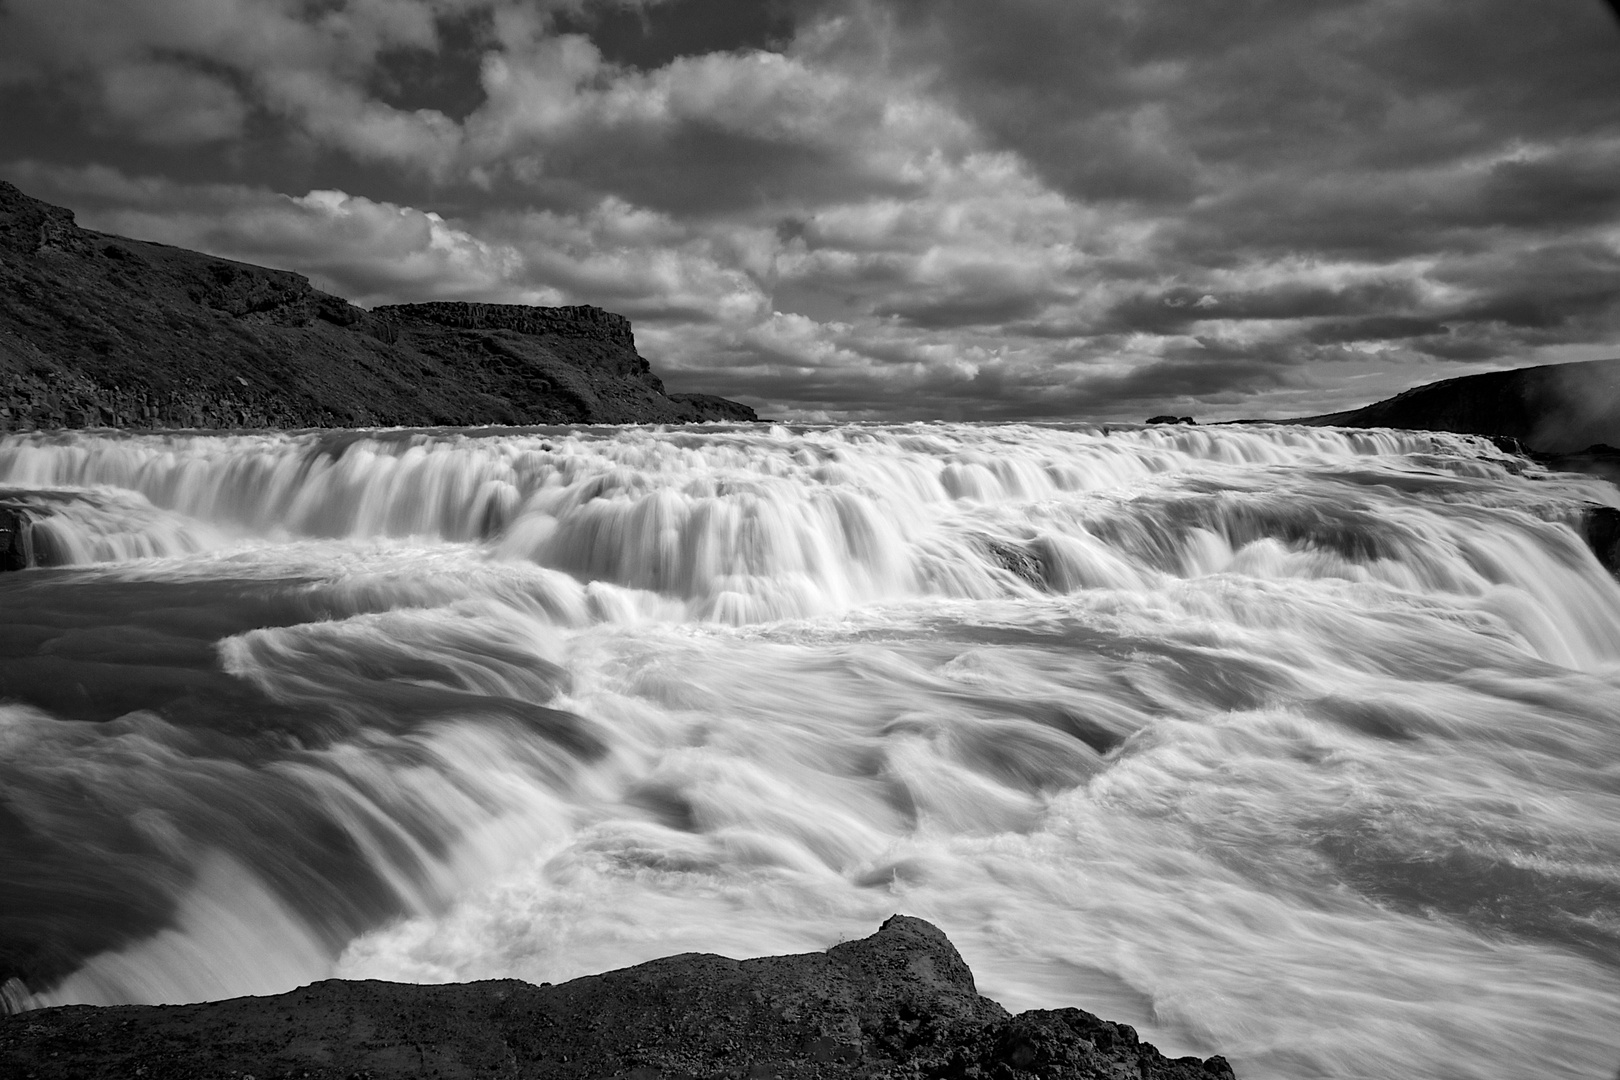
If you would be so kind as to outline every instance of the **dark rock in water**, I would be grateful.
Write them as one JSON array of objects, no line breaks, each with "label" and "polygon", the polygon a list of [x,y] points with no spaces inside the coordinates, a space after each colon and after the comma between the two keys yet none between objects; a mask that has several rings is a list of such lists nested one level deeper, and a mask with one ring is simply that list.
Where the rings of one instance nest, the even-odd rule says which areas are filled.
[{"label": "dark rock in water", "polygon": [[589,306],[552,308],[450,302],[387,306],[369,312],[315,289],[300,275],[81,229],[69,211],[30,197],[0,181],[0,431],[92,427],[133,428],[345,427],[514,424],[750,421],[757,418],[748,406],[707,395],[670,395],[637,350],[628,320]]},{"label": "dark rock in water", "polygon": [[1196,424],[1195,418],[1189,417],[1178,417],[1166,414],[1149,417],[1146,423],[1151,425],[1160,424],[1184,424],[1191,425]]},{"label": "dark rock in water", "polygon": [[1526,455],[1551,470],[1566,472],[1575,472],[1598,476],[1620,487],[1620,449],[1610,445],[1599,443],[1587,447],[1583,450],[1559,453],[1543,453],[1525,450]]},{"label": "dark rock in water", "polygon": [[1486,435],[1516,440],[1522,449],[1531,447],[1544,452],[1563,452],[1597,442],[1620,441],[1620,359],[1532,367],[1460,377],[1417,387],[1359,409],[1298,419],[1294,423],[1357,427],[1386,427]]},{"label": "dark rock in water", "polygon": [[[100,491],[60,489],[26,489],[0,488],[0,572],[37,567],[63,566],[75,561],[51,529],[52,519],[68,513],[82,517],[100,515],[108,533],[117,532],[120,518],[127,516],[127,507],[108,508],[108,502],[117,503],[119,498]],[[138,528],[140,522],[126,522]]]},{"label": "dark rock in water", "polygon": [[1585,510],[1582,521],[1584,538],[1600,563],[1612,574],[1620,576],[1620,509],[1607,506],[1591,506]]},{"label": "dark rock in water", "polygon": [[20,570],[34,565],[32,547],[32,520],[23,510],[0,503],[0,572]]},{"label": "dark rock in water", "polygon": [[36,531],[35,526],[40,519],[49,516],[51,509],[48,503],[37,499],[31,499],[0,491],[0,572],[26,569],[30,567],[55,565],[62,561],[49,539]]},{"label": "dark rock in water", "polygon": [[984,543],[986,553],[994,564],[1012,573],[1029,584],[1044,590],[1050,589],[1045,562],[1039,553],[1027,547],[1006,542],[986,539]]},{"label": "dark rock in water", "polygon": [[450,985],[325,981],[279,996],[170,1007],[55,1008],[0,1018],[0,1073],[48,1080],[147,1076],[176,1080],[237,1075],[388,1079],[396,1077],[629,1078],[692,1077],[868,1078],[1031,1077],[1229,1080],[1234,1074],[1222,1057],[1167,1059],[1132,1030],[1073,1008],[1011,1015],[976,991],[972,974],[945,936],[923,920],[895,915],[874,936],[817,953],[739,961],[706,954],[684,954],[551,987],[509,980]]}]

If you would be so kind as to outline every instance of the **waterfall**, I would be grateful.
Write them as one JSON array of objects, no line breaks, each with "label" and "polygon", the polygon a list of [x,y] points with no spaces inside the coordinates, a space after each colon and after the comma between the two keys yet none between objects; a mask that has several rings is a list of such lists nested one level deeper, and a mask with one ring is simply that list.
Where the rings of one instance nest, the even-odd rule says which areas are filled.
[{"label": "waterfall", "polygon": [[1543,469],[1467,435],[1273,426],[914,425],[220,434],[53,433],[0,436],[0,520],[25,534],[37,567],[0,576],[0,980],[9,1006],[191,1000],[273,991],[332,975],[429,981],[507,976],[553,981],[688,949],[750,955],[823,948],[900,910],[934,920],[957,942],[987,993],[1013,1009],[1073,1005],[1135,1024],[1167,1053],[1225,1053],[1244,1077],[1609,1075],[1620,1057],[1620,588],[1580,538],[1586,508],[1620,503],[1612,485]]}]

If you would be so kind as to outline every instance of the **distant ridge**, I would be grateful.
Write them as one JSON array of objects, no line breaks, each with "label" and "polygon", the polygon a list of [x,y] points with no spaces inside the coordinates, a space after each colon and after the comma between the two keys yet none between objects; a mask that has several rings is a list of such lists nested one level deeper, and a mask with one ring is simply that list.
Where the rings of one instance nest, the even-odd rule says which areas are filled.
[{"label": "distant ridge", "polygon": [[1297,419],[1288,422],[1322,426],[1385,427],[1452,432],[1507,437],[1544,453],[1561,453],[1601,444],[1620,445],[1620,359],[1602,360],[1531,367],[1460,377],[1423,385],[1358,409]]},{"label": "distant ridge", "polygon": [[0,431],[86,427],[151,428],[325,427],[742,421],[758,419],[746,405],[709,395],[669,394],[637,350],[628,319],[588,305],[554,308],[451,302],[388,306],[369,312],[316,289],[300,275],[79,228],[71,212],[29,196],[0,180]]}]

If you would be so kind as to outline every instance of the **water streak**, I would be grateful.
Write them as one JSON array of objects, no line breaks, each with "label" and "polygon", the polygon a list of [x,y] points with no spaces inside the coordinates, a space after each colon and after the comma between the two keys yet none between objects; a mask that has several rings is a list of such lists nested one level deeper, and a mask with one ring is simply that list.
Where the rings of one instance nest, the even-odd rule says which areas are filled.
[{"label": "water streak", "polygon": [[755,954],[825,947],[901,910],[936,920],[962,948],[985,990],[1012,1008],[1074,1004],[1134,1023],[1169,1052],[1227,1053],[1245,1077],[1608,1075],[1620,1057],[1620,590],[1577,535],[1583,507],[1620,504],[1620,491],[1589,478],[1548,473],[1470,437],[1381,431],[917,425],[894,427],[362,432],[210,436],[71,433],[0,438],[0,501],[25,513],[52,568],[0,575],[0,977],[12,1007],[72,1001],[173,1001],[272,991],[325,975],[441,980],[509,975],[551,981],[689,948]]}]

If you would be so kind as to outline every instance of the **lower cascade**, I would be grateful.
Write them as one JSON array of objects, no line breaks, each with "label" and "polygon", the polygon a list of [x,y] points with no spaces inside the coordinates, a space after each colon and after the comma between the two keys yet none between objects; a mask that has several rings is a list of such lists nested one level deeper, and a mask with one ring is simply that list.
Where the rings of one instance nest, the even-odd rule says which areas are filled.
[{"label": "lower cascade", "polygon": [[65,1003],[181,1003],[277,992],[329,977],[441,982],[508,977],[554,983],[687,950],[743,957],[825,950],[904,910],[942,928],[990,997],[1012,1011],[1073,1006],[1132,1025],[1167,1055],[1225,1056],[1241,1078],[1610,1076],[1620,1058],[1620,585],[1588,544],[1620,505],[1615,486],[1536,465],[1472,436],[1283,426],[922,426],[523,429],[128,435],[88,431],[0,436],[0,569],[0,652],[0,998],[9,1012]]}]

